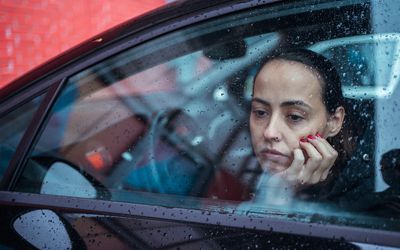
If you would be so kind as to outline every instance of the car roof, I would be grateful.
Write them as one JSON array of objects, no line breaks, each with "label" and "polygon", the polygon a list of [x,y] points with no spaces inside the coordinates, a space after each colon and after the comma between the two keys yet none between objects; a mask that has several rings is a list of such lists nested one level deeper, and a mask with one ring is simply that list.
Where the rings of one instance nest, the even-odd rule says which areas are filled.
[{"label": "car roof", "polygon": [[[247,1],[229,0],[207,1],[201,0],[179,0],[160,7],[124,22],[97,35],[88,39],[81,43],[54,57],[7,84],[7,85],[0,90],[0,102],[15,94],[19,90],[47,77],[59,70],[84,57],[106,47],[110,44],[127,37],[145,30],[181,17],[194,16],[196,17],[196,13],[207,10],[211,10],[217,6],[222,7],[232,6],[238,3],[242,3],[252,4],[260,1],[251,0]],[[260,2],[265,3],[276,2],[281,0],[268,0]]]}]

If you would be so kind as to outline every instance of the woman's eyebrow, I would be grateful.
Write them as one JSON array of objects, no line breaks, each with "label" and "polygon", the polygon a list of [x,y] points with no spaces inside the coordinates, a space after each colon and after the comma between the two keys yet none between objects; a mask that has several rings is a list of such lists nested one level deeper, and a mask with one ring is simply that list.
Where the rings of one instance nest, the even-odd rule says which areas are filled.
[{"label": "woman's eyebrow", "polygon": [[260,103],[264,105],[269,105],[271,104],[267,101],[260,98],[254,97],[253,99],[252,97],[252,102],[256,102]]},{"label": "woman's eyebrow", "polygon": [[[311,105],[308,104],[301,100],[288,100],[290,101],[286,101],[279,105],[282,107],[294,106],[298,106],[306,108],[310,110],[312,110],[312,109]],[[271,105],[269,104],[271,103],[263,99],[256,97],[255,96],[252,100],[252,102],[256,102],[267,106]]]},{"label": "woman's eyebrow", "polygon": [[312,107],[308,104],[301,100],[289,100],[291,101],[286,101],[281,104],[280,106],[284,107],[289,106],[299,106],[304,107],[308,109],[312,110]]}]

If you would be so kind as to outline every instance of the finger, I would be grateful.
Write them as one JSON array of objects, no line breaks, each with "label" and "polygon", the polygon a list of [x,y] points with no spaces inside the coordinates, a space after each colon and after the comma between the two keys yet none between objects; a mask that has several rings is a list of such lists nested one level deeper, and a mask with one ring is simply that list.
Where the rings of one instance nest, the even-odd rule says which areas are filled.
[{"label": "finger", "polygon": [[303,142],[299,144],[305,151],[308,157],[307,162],[306,160],[305,165],[301,174],[299,177],[305,185],[306,184],[310,184],[313,176],[315,172],[317,172],[319,168],[324,167],[326,167],[324,165],[320,166],[327,163],[323,162],[323,158],[319,151],[316,149],[314,145],[309,142]]},{"label": "finger", "polygon": [[322,160],[322,155],[316,148],[312,143],[311,145],[310,139],[309,141],[300,143],[300,147],[304,150],[307,158],[305,162],[305,167],[307,171],[311,171],[312,172],[319,167],[319,164]]},{"label": "finger", "polygon": [[322,181],[325,181],[327,178],[330,172],[331,168],[330,168],[326,170],[325,171],[322,175]]},{"label": "finger", "polygon": [[293,160],[291,164],[288,169],[291,172],[297,174],[302,171],[302,169],[305,163],[305,158],[304,154],[300,148],[296,148],[293,152]]},{"label": "finger", "polygon": [[313,177],[311,181],[311,183],[315,184],[326,180],[334,164],[332,163],[329,167],[324,170],[326,171],[320,172],[315,172]]},{"label": "finger", "polygon": [[324,158],[329,157],[334,154],[333,153],[335,150],[333,148],[325,139],[317,137],[310,137],[309,139],[308,137],[308,142],[314,146],[323,157]]},{"label": "finger", "polygon": [[316,171],[316,173],[315,171],[309,181],[309,184],[316,184],[323,181],[323,172],[319,171]]},{"label": "finger", "polygon": [[[325,150],[323,154],[323,157],[327,159],[329,162],[329,169],[325,170],[323,174],[324,177],[327,176],[330,170],[330,169],[334,164],[338,156],[338,153],[326,139],[319,137],[318,136],[316,141],[322,143],[319,145],[323,145],[326,146],[321,148],[317,147],[317,149],[322,151]],[[325,153],[328,152],[330,153]]]},{"label": "finger", "polygon": [[287,170],[285,170],[285,178],[290,181],[295,181],[298,177],[303,169],[305,162],[305,157],[301,149],[300,148],[296,148],[295,150],[294,148],[293,155],[294,155],[293,160],[291,164]]},{"label": "finger", "polygon": [[316,137],[312,137],[314,138],[308,140],[318,151],[321,155],[322,156],[322,160],[319,167],[315,171],[310,181],[313,184],[317,183],[326,179],[327,178],[325,178],[334,164],[336,160],[337,156],[337,152],[332,147],[325,139]]},{"label": "finger", "polygon": [[324,138],[320,136],[316,136],[316,137],[318,140],[319,141],[325,145],[327,150],[328,150],[332,153],[335,153],[336,151],[328,141]]}]

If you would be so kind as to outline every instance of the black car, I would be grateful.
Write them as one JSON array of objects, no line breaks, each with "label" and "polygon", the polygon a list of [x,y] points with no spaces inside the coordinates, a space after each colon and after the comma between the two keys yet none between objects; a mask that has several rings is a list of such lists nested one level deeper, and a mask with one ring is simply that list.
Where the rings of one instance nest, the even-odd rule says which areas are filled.
[{"label": "black car", "polygon": [[[400,31],[399,20],[400,2],[372,0],[246,1],[214,1],[192,0],[175,2],[122,24],[81,44],[21,77],[0,90],[0,174],[1,178],[0,205],[0,248],[5,249],[194,249],[391,249],[400,247],[400,133],[400,87]],[[335,196],[328,199],[300,198],[288,203],[259,202],[260,180],[263,172],[253,152],[249,129],[249,113],[254,79],[263,59],[283,48],[302,48],[322,54],[331,61],[339,73],[347,106],[346,115],[352,117],[346,124],[352,133],[343,139],[352,142],[346,152],[351,154],[335,181]]]}]

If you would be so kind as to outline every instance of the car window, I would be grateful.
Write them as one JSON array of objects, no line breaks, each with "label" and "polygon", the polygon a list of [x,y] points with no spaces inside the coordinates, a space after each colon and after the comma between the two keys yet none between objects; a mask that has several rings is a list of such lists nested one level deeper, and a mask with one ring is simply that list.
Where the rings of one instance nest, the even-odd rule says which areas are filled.
[{"label": "car window", "polygon": [[8,112],[4,115],[0,117],[0,143],[0,178],[2,178],[5,171],[12,157],[15,152],[18,145],[22,138],[22,137],[39,106],[42,96],[39,96],[24,104],[20,105],[16,108]]},{"label": "car window", "polygon": [[[244,214],[252,213],[295,221],[339,224],[398,231],[399,166],[398,162],[399,94],[397,85],[399,28],[386,22],[398,19],[396,13],[389,12],[383,20],[380,16],[387,6],[379,1],[325,1],[311,4],[277,4],[218,18],[164,35],[123,52],[71,76],[68,80],[30,157],[35,164],[26,168],[23,175],[30,176],[36,167],[46,170],[55,163],[62,162],[93,178],[98,189],[107,189],[112,200],[177,207],[217,209],[223,208],[233,213]],[[254,107],[254,83],[260,68],[268,57],[280,51],[293,48],[310,50],[325,56],[336,68],[341,80],[346,117],[340,134],[335,139],[341,148],[333,169],[326,172],[328,181],[315,182],[300,191],[289,189],[260,163],[259,153],[269,160],[281,161],[283,154],[271,149],[256,151],[250,130],[251,114],[261,118],[269,113]],[[28,186],[33,183],[21,180],[16,187],[20,191],[41,192]],[[71,180],[59,184],[80,190],[80,184]],[[315,150],[304,149],[299,153],[308,159]],[[296,123],[300,116],[289,114],[284,119]],[[269,101],[260,102],[265,106],[271,106]],[[266,89],[263,93],[267,95],[273,89]],[[314,167],[303,160],[304,166]],[[43,180],[38,177],[36,181],[40,184]],[[287,158],[294,157],[291,151]]]}]

